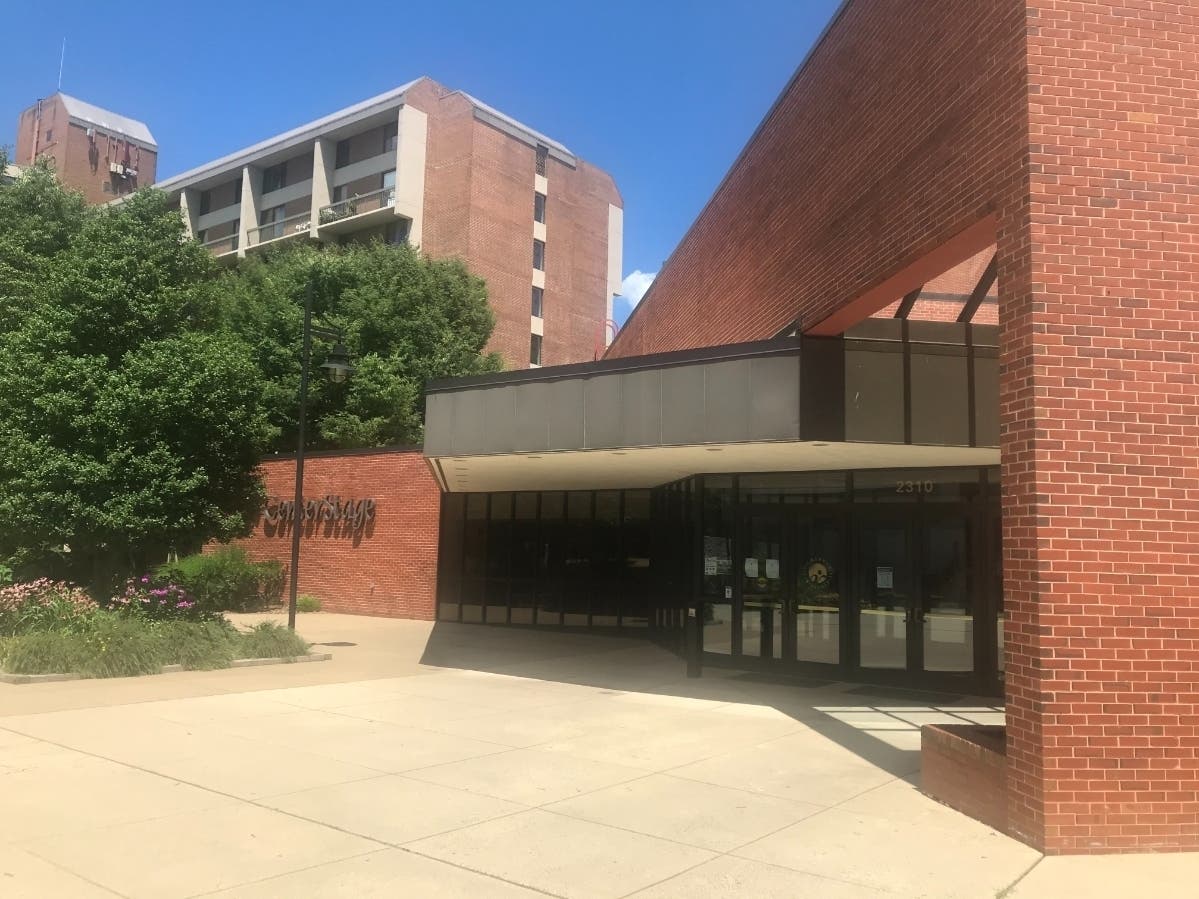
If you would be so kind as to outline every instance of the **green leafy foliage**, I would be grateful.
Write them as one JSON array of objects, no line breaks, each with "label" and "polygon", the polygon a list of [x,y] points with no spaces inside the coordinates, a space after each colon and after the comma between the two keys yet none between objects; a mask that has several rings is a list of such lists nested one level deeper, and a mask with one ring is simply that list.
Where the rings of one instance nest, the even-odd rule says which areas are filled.
[{"label": "green leafy foliage", "polygon": [[212,296],[214,264],[207,251],[185,237],[182,221],[160,192],[144,191],[115,206],[84,208],[78,197],[58,187],[49,173],[36,167],[0,190],[0,395],[0,557],[19,555],[23,571],[71,577],[104,593],[117,581],[166,556],[170,547],[191,547],[245,533],[264,497],[255,469],[272,431],[263,406],[258,366],[248,345],[221,324],[221,307]]},{"label": "green leafy foliage", "polygon": [[315,596],[308,594],[302,594],[297,597],[297,611],[303,613],[311,613],[320,612],[322,605],[320,599]]},{"label": "green leafy foliage", "polygon": [[0,636],[16,635],[29,632],[54,630],[67,631],[80,629],[98,608],[97,604],[81,589],[70,584],[43,578],[35,581],[8,585],[0,588]]},{"label": "green leafy foliage", "polygon": [[68,629],[43,621],[44,629],[32,630],[14,636],[0,637],[0,669],[15,674],[54,674],[71,673],[94,678],[120,677],[157,673],[166,665],[180,665],[189,671],[228,668],[235,659],[296,658],[306,654],[310,646],[291,630],[271,622],[261,623],[247,631],[240,631],[224,619],[204,621],[159,620],[107,611],[95,611]]},{"label": "green leafy foliage", "polygon": [[305,655],[309,650],[309,645],[292,630],[271,622],[262,622],[248,631],[241,634],[239,647],[242,658],[294,658]]},{"label": "green leafy foliage", "polygon": [[[272,449],[291,452],[296,444],[303,296],[311,286],[315,318],[343,332],[357,371],[341,385],[314,376],[309,385],[309,446],[323,448],[353,448],[412,443],[421,440],[421,395],[427,380],[499,370],[499,356],[482,352],[495,324],[484,284],[457,260],[431,260],[408,246],[389,246],[377,242],[321,249],[295,244],[249,257],[217,279],[216,295],[222,299],[225,321],[251,347],[264,379],[263,393],[274,430]],[[329,345],[316,340],[313,345],[313,372],[324,361]]]},{"label": "green leafy foliage", "polygon": [[253,562],[249,559],[244,549],[228,545],[210,552],[188,556],[162,566],[157,571],[153,580],[160,586],[173,584],[182,587],[195,600],[197,610],[205,612],[235,611],[240,612],[257,610],[276,605],[280,602],[284,577],[282,564],[276,561]]}]

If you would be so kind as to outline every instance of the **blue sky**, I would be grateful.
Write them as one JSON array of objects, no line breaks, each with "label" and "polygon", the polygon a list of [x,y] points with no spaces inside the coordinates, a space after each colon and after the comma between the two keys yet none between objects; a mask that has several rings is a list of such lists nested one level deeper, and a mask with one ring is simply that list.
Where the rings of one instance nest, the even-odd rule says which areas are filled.
[{"label": "blue sky", "polygon": [[[424,75],[470,93],[568,145],[574,152],[613,173],[625,203],[625,281],[636,295],[669,255],[838,5],[837,0],[640,0],[593,0],[589,3],[533,3],[457,0],[434,3],[227,2],[142,4],[133,16],[110,4],[68,0],[55,6],[55,15],[5,45],[5,77],[0,80],[0,144],[13,145],[18,111],[55,90],[62,37],[67,39],[63,91],[146,122],[160,144],[159,177],[165,177]],[[626,318],[631,304],[617,301],[617,319]]]}]

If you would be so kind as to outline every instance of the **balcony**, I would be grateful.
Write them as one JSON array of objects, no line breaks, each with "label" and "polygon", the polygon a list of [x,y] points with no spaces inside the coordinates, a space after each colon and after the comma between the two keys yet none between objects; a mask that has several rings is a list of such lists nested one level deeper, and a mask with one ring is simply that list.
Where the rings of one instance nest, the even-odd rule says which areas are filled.
[{"label": "balcony", "polygon": [[230,254],[236,253],[239,247],[239,235],[234,233],[223,237],[206,241],[201,244],[205,249],[210,251],[214,256],[219,257],[226,256]]},{"label": "balcony", "polygon": [[394,187],[386,187],[366,194],[355,195],[321,208],[319,215],[319,225],[321,233],[337,234],[357,230],[362,227],[387,221],[395,217],[396,192]]},{"label": "balcony", "polygon": [[247,249],[258,247],[271,243],[301,236],[309,236],[311,232],[311,215],[310,210],[250,229],[247,236]]}]

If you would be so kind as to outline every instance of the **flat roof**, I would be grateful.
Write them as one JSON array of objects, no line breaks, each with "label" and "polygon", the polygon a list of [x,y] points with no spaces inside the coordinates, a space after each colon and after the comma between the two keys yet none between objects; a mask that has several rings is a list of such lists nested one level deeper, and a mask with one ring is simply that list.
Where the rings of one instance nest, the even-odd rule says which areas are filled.
[{"label": "flat roof", "polygon": [[[196,167],[157,182],[154,186],[167,191],[180,189],[232,168],[239,168],[272,154],[311,142],[318,136],[336,128],[369,118],[392,107],[402,105],[407,91],[420,82],[431,79],[427,76],[421,76],[398,87]],[[567,147],[462,91],[450,91],[462,96],[471,103],[480,119],[536,143],[543,144],[573,166],[576,158]]]}]

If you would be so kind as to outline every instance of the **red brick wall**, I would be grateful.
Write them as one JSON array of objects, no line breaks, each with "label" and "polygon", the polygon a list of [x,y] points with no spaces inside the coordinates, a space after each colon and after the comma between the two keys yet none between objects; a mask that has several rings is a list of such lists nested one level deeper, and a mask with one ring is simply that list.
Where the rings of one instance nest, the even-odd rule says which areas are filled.
[{"label": "red brick wall", "polygon": [[928,795],[1002,832],[1007,833],[1006,770],[1003,728],[971,725],[926,725],[921,728],[921,790]]},{"label": "red brick wall", "polygon": [[1004,476],[1008,641],[1008,747],[1013,826],[1051,852],[1199,848],[1199,601],[1195,598],[1199,574],[1199,360],[1194,341],[1199,322],[1199,128],[1194,124],[1199,87],[1199,10],[1188,0],[1097,2],[1035,0],[1029,3],[1029,184],[1020,290],[1001,297],[1004,353]]},{"label": "red brick wall", "polygon": [[[20,165],[31,164],[36,143],[38,158],[50,158],[58,178],[64,185],[80,191],[89,203],[103,203],[155,181],[157,151],[116,141],[117,135],[109,142],[109,133],[96,127],[94,146],[87,136],[85,126],[71,122],[65,107],[55,94],[43,102],[40,134],[36,114],[36,104],[20,113],[15,162]],[[136,164],[137,178],[121,178],[110,173],[109,162],[127,163]],[[52,132],[51,141],[46,141],[47,128]]]},{"label": "red brick wall", "polygon": [[[798,320],[806,330],[992,213],[1015,186],[1021,170],[1026,109],[1023,4],[1015,0],[858,0],[849,4],[796,79],[790,84],[664,267],[609,351],[613,357],[769,338]],[[941,271],[994,243],[993,230],[965,247]],[[856,317],[867,316],[908,291],[899,287]]]},{"label": "red brick wall", "polygon": [[[375,498],[376,516],[358,535],[327,523],[306,526],[301,543],[299,592],[318,596],[325,611],[432,620],[435,609],[440,491],[420,451],[387,451],[318,454],[305,458],[304,495],[312,500],[335,494],[345,500]],[[260,518],[251,537],[238,541],[254,559],[276,559],[290,565],[291,525],[273,525]],[[294,458],[266,460],[261,467],[269,496],[290,501],[294,494]]]},{"label": "red brick wall", "polygon": [[[476,119],[468,99],[426,78],[409,90],[408,102],[428,115],[425,204],[422,249],[434,257],[459,257],[486,282],[497,321],[488,349],[501,353],[508,368],[529,367],[535,155],[534,147]],[[544,310],[543,365],[590,361],[602,339],[607,307],[607,205],[623,204],[611,176],[579,159],[575,168],[550,158],[547,171],[547,265]]]}]

